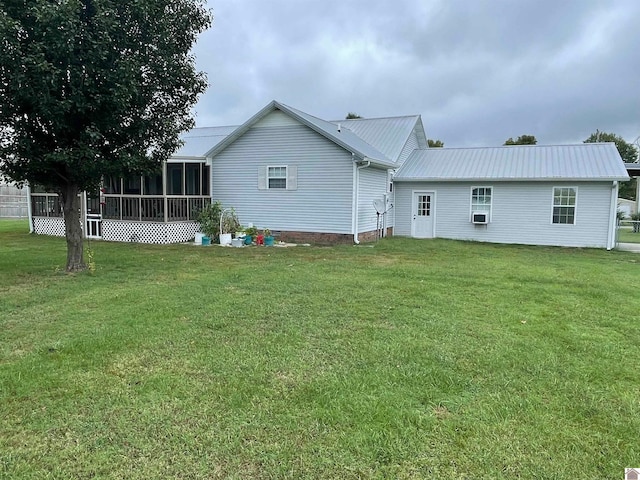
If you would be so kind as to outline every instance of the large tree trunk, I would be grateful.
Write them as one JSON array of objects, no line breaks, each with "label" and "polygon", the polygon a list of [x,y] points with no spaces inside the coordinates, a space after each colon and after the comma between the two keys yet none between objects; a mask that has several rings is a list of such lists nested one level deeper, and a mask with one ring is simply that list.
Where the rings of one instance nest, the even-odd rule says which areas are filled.
[{"label": "large tree trunk", "polygon": [[77,272],[87,269],[83,256],[83,236],[80,215],[81,200],[79,196],[79,189],[77,185],[73,184],[68,184],[62,193],[63,211],[65,223],[65,233],[67,245],[67,257],[66,272]]}]

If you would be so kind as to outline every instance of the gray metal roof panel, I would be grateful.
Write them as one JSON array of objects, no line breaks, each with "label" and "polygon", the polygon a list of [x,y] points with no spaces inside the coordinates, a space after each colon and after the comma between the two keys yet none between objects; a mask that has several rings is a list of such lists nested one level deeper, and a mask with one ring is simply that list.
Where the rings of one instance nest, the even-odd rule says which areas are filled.
[{"label": "gray metal roof panel", "polygon": [[183,133],[181,137],[184,143],[171,157],[199,157],[204,158],[209,150],[226,138],[232,132],[238,127],[234,126],[223,126],[221,127],[209,127],[195,128]]},{"label": "gray metal roof panel", "polygon": [[310,127],[347,149],[361,156],[374,161],[384,166],[393,167],[394,160],[359,136],[349,129],[343,128],[338,129],[338,125],[328,121],[323,120],[296,109],[283,104],[278,104],[281,110],[297,115],[301,119]]},{"label": "gray metal roof panel", "polygon": [[640,174],[640,163],[635,162],[637,163],[625,163],[625,168],[630,176],[639,176]]},{"label": "gray metal roof panel", "polygon": [[394,176],[395,181],[426,180],[438,181],[475,180],[493,180],[497,181],[520,180],[628,180],[628,175],[614,143],[584,143],[575,145],[559,145],[553,146],[527,145],[479,148],[433,148],[414,151]]},{"label": "gray metal roof panel", "polygon": [[335,120],[330,123],[332,123],[348,129],[372,146],[382,152],[390,159],[396,163],[409,137],[420,119],[419,115],[392,117],[384,118]]}]

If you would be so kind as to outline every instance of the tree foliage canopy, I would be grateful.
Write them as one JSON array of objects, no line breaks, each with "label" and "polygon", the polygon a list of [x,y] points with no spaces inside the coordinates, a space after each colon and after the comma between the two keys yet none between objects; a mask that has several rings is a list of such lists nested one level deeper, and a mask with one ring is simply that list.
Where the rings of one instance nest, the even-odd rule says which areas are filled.
[{"label": "tree foliage canopy", "polygon": [[520,135],[515,141],[511,137],[505,141],[504,145],[537,145],[537,138],[533,135]]},{"label": "tree foliage canopy", "polygon": [[436,140],[428,139],[427,141],[429,149],[430,148],[437,148],[444,147],[444,143],[440,140]]},{"label": "tree foliage canopy", "polygon": [[206,87],[206,77],[195,70],[195,62],[190,50],[200,33],[210,25],[211,17],[201,0],[28,0],[4,0],[0,5],[0,167],[4,176],[20,183],[40,184],[62,196],[68,248],[71,236],[79,236],[77,195],[79,191],[96,189],[103,175],[125,175],[156,170],[180,145],[179,134],[194,125],[190,110]]},{"label": "tree foliage canopy", "polygon": [[638,151],[635,145],[628,143],[621,137],[612,133],[601,132],[597,130],[593,133],[582,143],[588,143],[611,142],[615,143],[619,153],[625,163],[635,163],[638,159]]},{"label": "tree foliage canopy", "polygon": [[[626,142],[622,137],[612,133],[601,132],[597,130],[593,133],[583,142],[586,143],[613,142],[616,146],[619,153],[625,163],[635,163],[638,159],[638,150],[635,145]],[[632,178],[629,182],[620,182],[618,196],[620,197],[632,200],[636,200],[636,178]]]},{"label": "tree foliage canopy", "polygon": [[364,118],[354,112],[348,112],[348,113],[345,118],[346,119],[357,119]]},{"label": "tree foliage canopy", "polygon": [[0,13],[0,27],[2,46],[0,50],[0,94],[3,100],[0,110],[0,154],[5,163],[4,172],[14,180],[41,184],[56,191],[72,181],[82,190],[96,187],[102,174],[121,174],[153,170],[179,146],[179,133],[194,124],[189,111],[206,87],[205,75],[195,72],[193,57],[188,53],[198,34],[210,24],[210,16],[199,2],[190,0],[146,0],[126,2],[118,0],[33,0],[3,1]]}]

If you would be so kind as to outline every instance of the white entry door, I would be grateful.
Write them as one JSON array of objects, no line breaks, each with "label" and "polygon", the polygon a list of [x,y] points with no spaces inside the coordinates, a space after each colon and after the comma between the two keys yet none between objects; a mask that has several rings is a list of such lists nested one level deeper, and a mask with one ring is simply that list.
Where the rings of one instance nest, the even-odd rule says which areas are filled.
[{"label": "white entry door", "polygon": [[414,192],[413,196],[412,217],[412,237],[417,238],[433,238],[434,234],[434,202],[435,196],[434,192]]}]

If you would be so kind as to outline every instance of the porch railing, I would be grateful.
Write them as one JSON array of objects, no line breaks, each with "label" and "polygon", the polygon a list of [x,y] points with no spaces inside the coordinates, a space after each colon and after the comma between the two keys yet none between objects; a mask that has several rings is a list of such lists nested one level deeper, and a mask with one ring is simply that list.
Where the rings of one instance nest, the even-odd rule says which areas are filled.
[{"label": "porch railing", "polygon": [[105,195],[102,215],[104,219],[139,221],[160,222],[191,221],[195,221],[201,209],[212,201],[210,197],[194,196],[181,197]]},{"label": "porch railing", "polygon": [[62,217],[63,215],[62,205],[57,194],[47,193],[31,193],[31,199],[32,215],[42,217]]}]

